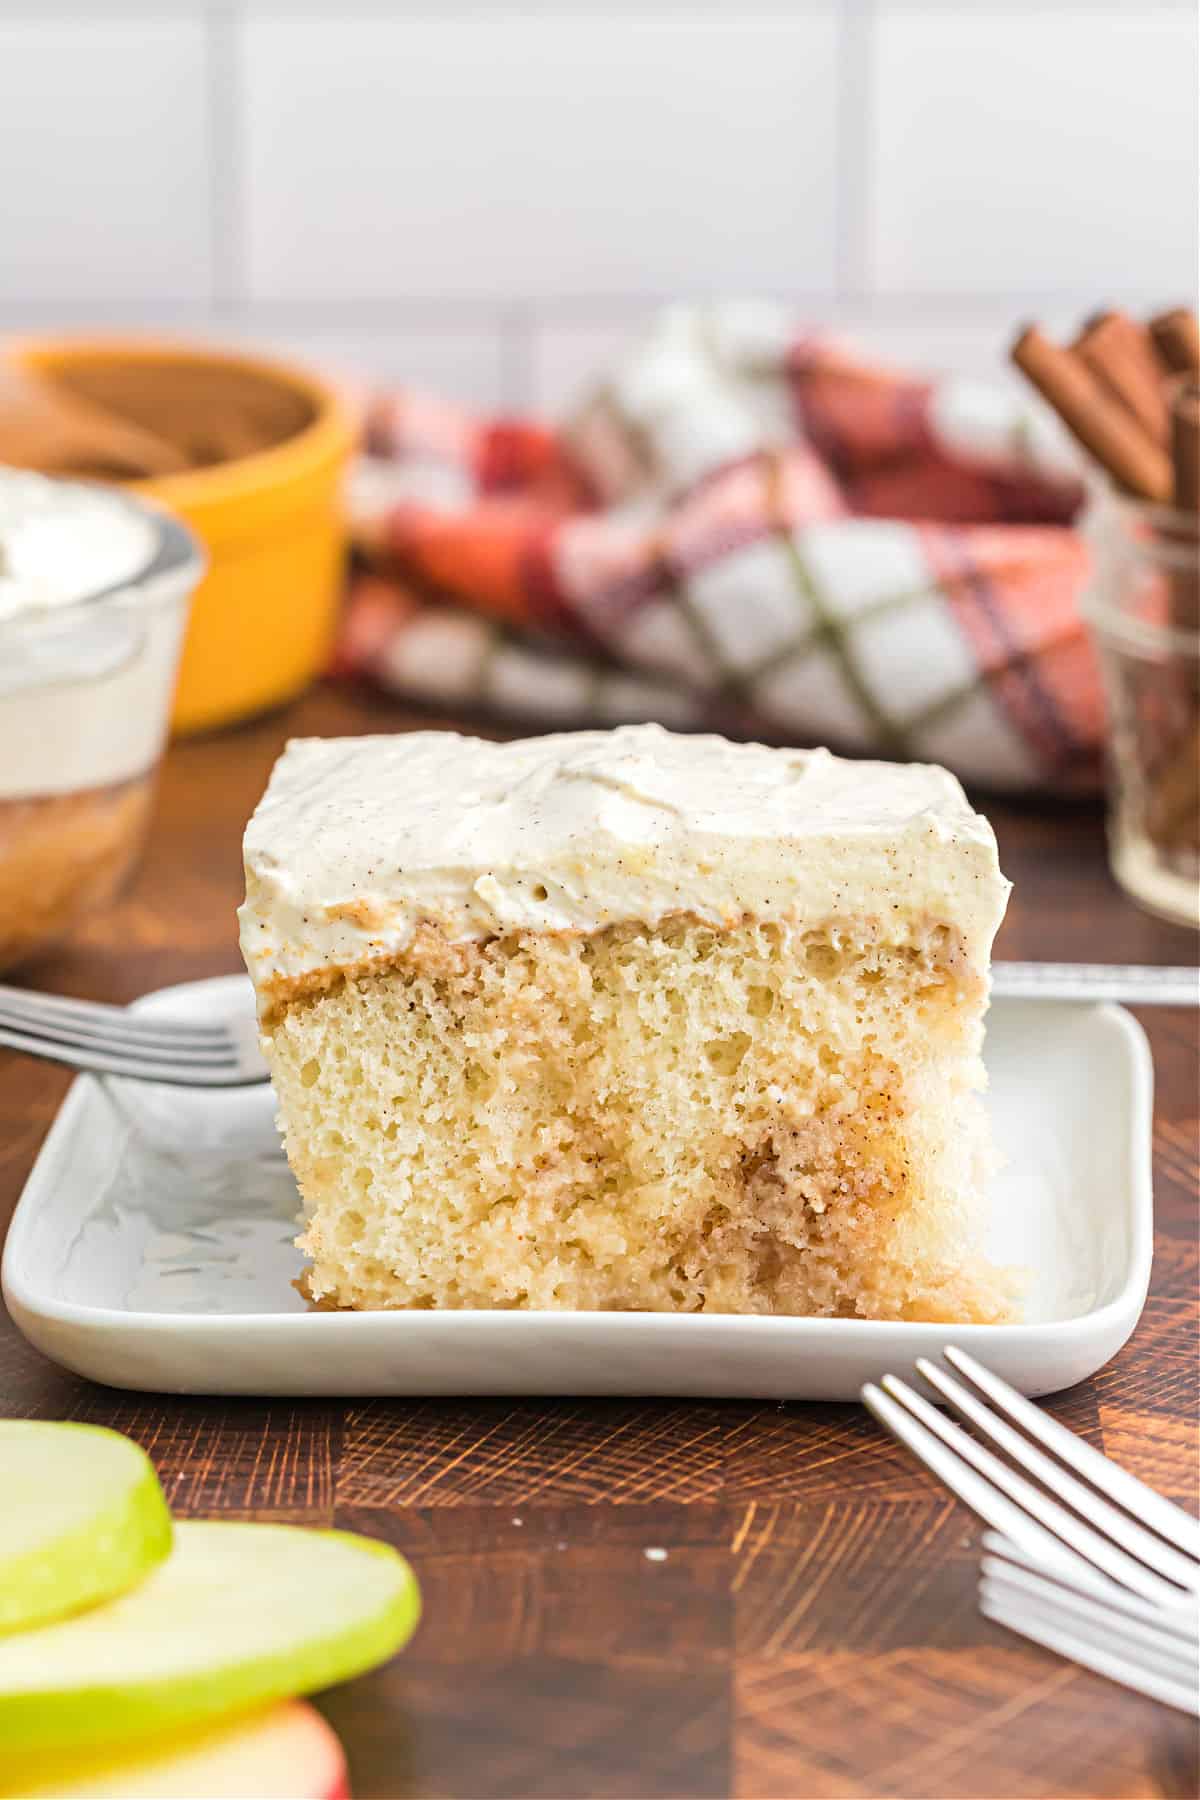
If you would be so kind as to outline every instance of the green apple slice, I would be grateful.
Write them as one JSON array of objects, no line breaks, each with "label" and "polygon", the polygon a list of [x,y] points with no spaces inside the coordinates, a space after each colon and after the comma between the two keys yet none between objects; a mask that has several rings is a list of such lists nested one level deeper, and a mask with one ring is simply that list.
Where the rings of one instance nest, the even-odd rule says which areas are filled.
[{"label": "green apple slice", "polygon": [[169,1553],[172,1533],[171,1519],[152,1463],[140,1446],[116,1432],[82,1423],[0,1420],[0,1634],[23,1630],[104,1601],[130,1588]]},{"label": "green apple slice", "polygon": [[331,1685],[386,1659],[408,1639],[419,1617],[419,1589],[405,1561],[389,1546],[351,1534],[264,1523],[186,1521],[176,1524],[173,1552],[136,1589],[74,1618],[0,1640],[0,1742],[9,1750],[120,1741],[167,1731]]},{"label": "green apple slice", "polygon": [[285,1702],[255,1713],[135,1745],[6,1758],[0,1773],[0,1795],[16,1800],[207,1800],[350,1800],[345,1758],[338,1737],[315,1709],[302,1702]]}]

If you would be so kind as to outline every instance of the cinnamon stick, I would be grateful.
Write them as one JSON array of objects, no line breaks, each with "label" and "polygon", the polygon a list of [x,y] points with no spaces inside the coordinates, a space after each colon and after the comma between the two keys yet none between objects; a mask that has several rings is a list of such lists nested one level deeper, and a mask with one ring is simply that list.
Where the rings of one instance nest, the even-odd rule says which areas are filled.
[{"label": "cinnamon stick", "polygon": [[1052,405],[1081,445],[1110,473],[1116,483],[1127,492],[1148,500],[1165,503],[1172,493],[1172,467],[1167,453],[1121,405],[1111,399],[1078,355],[1055,344],[1034,324],[1022,331],[1011,351],[1012,359]]},{"label": "cinnamon stick", "polygon": [[1180,550],[1191,550],[1191,565],[1172,569],[1170,586],[1171,624],[1186,631],[1200,629],[1200,558],[1197,553],[1200,536],[1200,382],[1190,378],[1176,381],[1170,390],[1170,415],[1173,486],[1172,501],[1176,511],[1189,516],[1191,528],[1172,532],[1170,537]]},{"label": "cinnamon stick", "polygon": [[[1168,601],[1170,623],[1177,629],[1192,632],[1200,627],[1200,382],[1187,375],[1168,385],[1173,473],[1173,505],[1178,518],[1162,532],[1178,561],[1169,571]],[[1195,660],[1183,653],[1177,662],[1162,671],[1162,679],[1174,681],[1182,709],[1182,722],[1167,736],[1165,754],[1150,783],[1146,818],[1149,837],[1171,856],[1200,849],[1200,688],[1197,684]]]},{"label": "cinnamon stick", "polygon": [[1200,374],[1200,323],[1195,312],[1185,307],[1177,307],[1150,319],[1148,328],[1164,369],[1171,374]]},{"label": "cinnamon stick", "polygon": [[[1108,311],[1089,319],[1069,350],[1059,347],[1034,325],[1022,332],[1010,354],[1091,456],[1104,467],[1117,487],[1165,510],[1135,515],[1131,530],[1168,553],[1159,571],[1169,624],[1186,633],[1200,628],[1200,400],[1200,333],[1195,316],[1178,307],[1142,328],[1124,314]],[[1192,871],[1200,850],[1200,680],[1195,653],[1186,646],[1165,649],[1162,658],[1118,660],[1121,681],[1137,721],[1136,746],[1126,747],[1138,774],[1140,826],[1165,868]],[[1169,382],[1163,371],[1178,371]]]},{"label": "cinnamon stick", "polygon": [[1173,505],[1181,512],[1200,513],[1200,381],[1188,379],[1177,383],[1171,391],[1170,402],[1171,443],[1173,470]]},{"label": "cinnamon stick", "polygon": [[1166,445],[1168,437],[1168,409],[1163,390],[1162,372],[1149,331],[1126,314],[1109,310],[1090,319],[1071,347],[1106,393],[1122,405],[1155,442]]}]

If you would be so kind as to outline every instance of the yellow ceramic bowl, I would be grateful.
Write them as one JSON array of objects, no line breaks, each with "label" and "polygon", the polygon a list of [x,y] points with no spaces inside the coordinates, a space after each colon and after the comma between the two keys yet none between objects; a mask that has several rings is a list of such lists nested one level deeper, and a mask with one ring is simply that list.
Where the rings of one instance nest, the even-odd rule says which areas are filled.
[{"label": "yellow ceramic bowl", "polygon": [[281,407],[295,411],[300,427],[280,443],[230,460],[130,485],[185,520],[206,548],[210,566],[194,597],[172,717],[173,729],[184,733],[221,725],[279,705],[303,690],[324,663],[334,630],[347,543],[341,486],[356,432],[350,409],[338,392],[309,373],[265,358],[141,338],[25,340],[14,352],[28,366],[50,377],[104,380],[107,368],[132,365],[144,383],[181,370],[192,377],[210,369],[215,381],[242,375],[276,388]]}]

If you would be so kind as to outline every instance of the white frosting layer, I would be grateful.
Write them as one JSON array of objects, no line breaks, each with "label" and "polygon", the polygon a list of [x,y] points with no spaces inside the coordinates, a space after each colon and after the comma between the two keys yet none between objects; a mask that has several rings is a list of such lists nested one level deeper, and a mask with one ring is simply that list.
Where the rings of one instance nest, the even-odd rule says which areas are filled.
[{"label": "white frosting layer", "polygon": [[745,914],[815,923],[839,916],[951,922],[963,933],[971,960],[984,967],[1008,894],[990,825],[970,809],[955,777],[937,766],[847,762],[824,751],[779,750],[669,732],[645,725],[496,744],[437,731],[346,739],[295,739],[286,748],[244,836],[247,897],[239,915],[244,958],[257,986],[397,953],[427,921],[460,942],[518,929],[591,932],[620,921],[659,922],[672,912],[691,911],[717,924],[733,924]]},{"label": "white frosting layer", "polygon": [[0,622],[15,618],[18,614],[67,605],[131,580],[147,566],[155,550],[156,534],[148,521],[101,491],[79,484],[54,481],[35,473],[0,467]]}]

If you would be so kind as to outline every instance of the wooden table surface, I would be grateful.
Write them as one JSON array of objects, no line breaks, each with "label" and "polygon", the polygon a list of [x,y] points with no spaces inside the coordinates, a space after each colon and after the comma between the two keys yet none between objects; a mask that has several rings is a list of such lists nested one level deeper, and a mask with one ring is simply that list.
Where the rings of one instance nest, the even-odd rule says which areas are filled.
[{"label": "wooden table surface", "polygon": [[[424,1592],[425,1618],[410,1649],[390,1665],[321,1699],[347,1746],[356,1796],[953,1796],[1193,1796],[1198,1788],[1192,1723],[1037,1650],[980,1620],[973,1605],[979,1531],[856,1406],[638,1401],[281,1402],[139,1396],[101,1388],[51,1366],[0,1322],[3,1412],[101,1422],[131,1433],[151,1452],[178,1513],[335,1523],[391,1540],[412,1560]],[[167,983],[238,969],[233,910],[240,896],[240,832],[286,735],[392,729],[409,721],[393,707],[320,691],[281,716],[172,750],[166,764],[153,836],[141,875],[123,903],[35,975],[40,986],[121,1001]],[[1197,1484],[1197,1013],[1145,1009],[1158,1082],[1154,1123],[1156,1244],[1151,1300],[1131,1342],[1099,1376],[1053,1401],[1051,1411],[1147,1480],[1194,1509]],[[1137,913],[1109,883],[1095,811],[991,805],[1005,867],[1017,885],[999,951],[1011,957],[1190,962],[1195,938]],[[0,1220],[5,1220],[69,1081],[66,1073],[0,1052]]]}]

